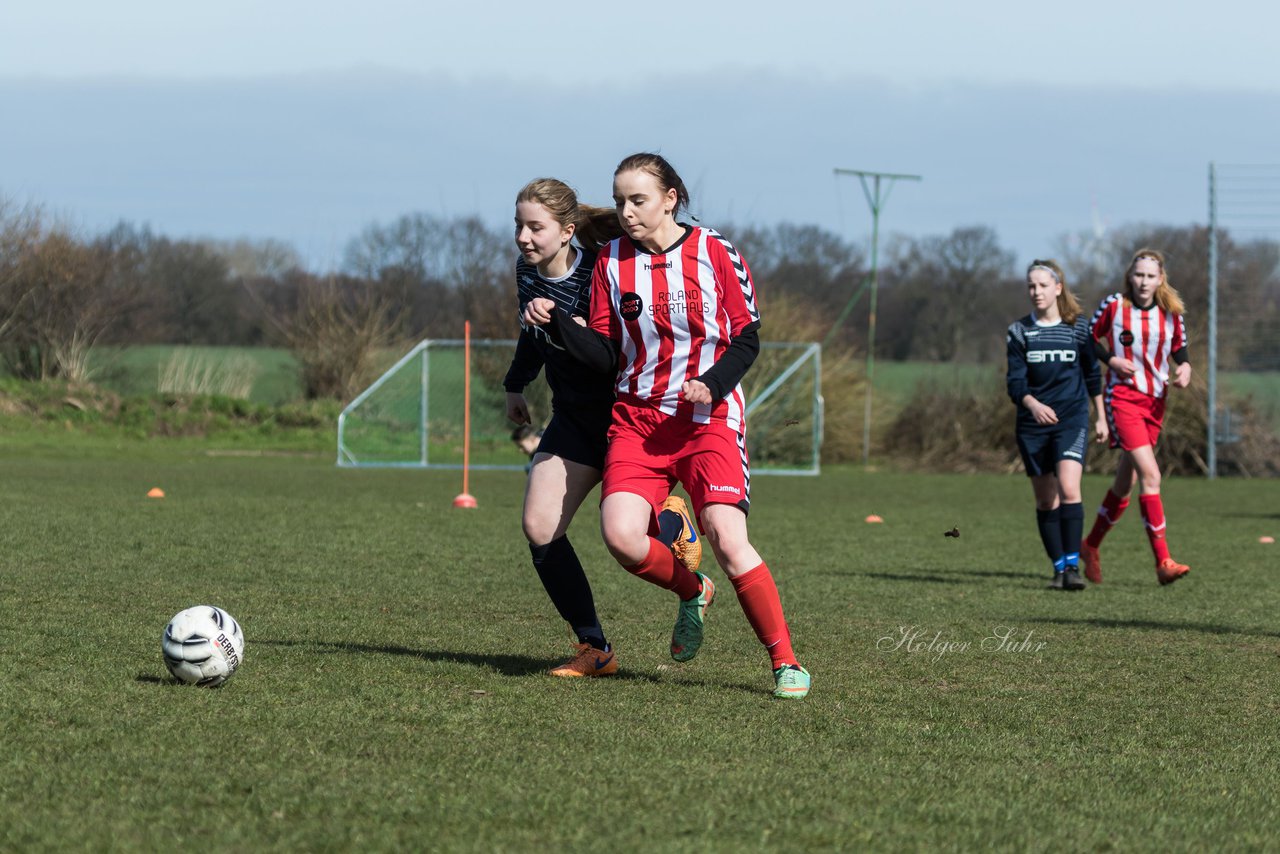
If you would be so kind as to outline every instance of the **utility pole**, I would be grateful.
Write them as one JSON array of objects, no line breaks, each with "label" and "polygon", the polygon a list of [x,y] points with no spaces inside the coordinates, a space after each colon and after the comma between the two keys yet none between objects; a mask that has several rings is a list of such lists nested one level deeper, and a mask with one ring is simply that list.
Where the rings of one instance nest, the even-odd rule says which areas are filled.
[{"label": "utility pole", "polygon": [[1215,479],[1217,475],[1217,372],[1218,276],[1218,249],[1216,166],[1210,161],[1209,168],[1208,289],[1208,354],[1207,377],[1207,479]]},{"label": "utility pole", "polygon": [[[902,180],[920,181],[923,177],[918,175],[877,172],[836,168],[835,175],[856,175],[859,179],[873,217],[873,228],[871,249],[870,298],[868,329],[865,411],[864,415],[863,458],[864,467],[869,463],[869,457],[874,371],[874,355],[878,282],[878,240],[880,212],[887,201],[895,181]],[[844,309],[828,337],[832,336],[851,310],[862,292],[858,290]],[[884,191],[882,196],[882,180]]]}]

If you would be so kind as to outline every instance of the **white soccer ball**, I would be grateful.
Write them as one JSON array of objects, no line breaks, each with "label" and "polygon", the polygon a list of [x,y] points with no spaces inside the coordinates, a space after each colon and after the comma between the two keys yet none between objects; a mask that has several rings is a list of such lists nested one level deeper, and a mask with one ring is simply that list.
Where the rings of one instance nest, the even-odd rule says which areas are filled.
[{"label": "white soccer ball", "polygon": [[244,659],[244,637],[239,623],[224,610],[215,606],[202,605],[185,609],[174,616],[165,628],[162,638],[162,650],[165,663],[171,674],[182,682],[207,687],[219,686],[232,676]]}]

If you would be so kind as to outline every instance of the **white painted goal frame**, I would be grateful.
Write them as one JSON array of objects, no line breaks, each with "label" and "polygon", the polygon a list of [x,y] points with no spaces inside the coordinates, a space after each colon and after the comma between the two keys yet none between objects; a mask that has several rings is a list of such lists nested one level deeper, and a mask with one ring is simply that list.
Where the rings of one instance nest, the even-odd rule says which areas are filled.
[{"label": "white painted goal frame", "polygon": [[[409,468],[463,470],[462,454],[450,442],[466,420],[456,389],[459,382],[457,360],[465,339],[427,339],[420,342],[342,410],[337,425],[337,466],[349,468]],[[824,406],[821,390],[821,345],[814,343],[769,343],[762,343],[762,352],[743,385],[747,394],[748,446],[754,475],[819,475]],[[524,470],[526,461],[515,452],[504,411],[494,420],[495,402],[471,399],[470,470]],[[513,339],[471,340],[472,354],[489,354],[491,365],[508,362],[517,342]],[[491,416],[477,428],[478,406]],[[441,376],[456,388],[440,393]],[[485,435],[484,441],[477,441],[477,430]],[[494,450],[485,452],[485,441]],[[546,386],[540,375],[536,383]]]}]

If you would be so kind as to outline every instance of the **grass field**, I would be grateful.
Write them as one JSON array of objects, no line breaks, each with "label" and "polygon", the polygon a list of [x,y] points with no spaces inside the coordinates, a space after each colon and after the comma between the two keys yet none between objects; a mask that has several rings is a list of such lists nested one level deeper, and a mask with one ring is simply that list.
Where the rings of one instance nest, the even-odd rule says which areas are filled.
[{"label": "grass field", "polygon": [[94,382],[125,396],[155,394],[158,389],[158,379],[175,354],[181,354],[201,364],[225,364],[235,359],[253,364],[252,390],[247,399],[255,403],[277,405],[298,400],[303,395],[297,363],[290,351],[281,349],[244,347],[184,347],[158,345],[132,347],[121,349],[101,348],[94,363]]},{"label": "grass field", "polygon": [[[1273,482],[1170,479],[1165,489],[1174,554],[1194,567],[1188,580],[1159,589],[1135,512],[1121,523],[1104,549],[1106,584],[1074,595],[1047,591],[1028,487],[1022,477],[901,475],[838,469],[816,478],[758,478],[752,536],[777,576],[799,653],[814,675],[814,693],[802,703],[772,700],[767,662],[727,586],[709,616],[707,643],[696,661],[676,666],[665,652],[675,608],[669,594],[628,576],[606,557],[589,507],[572,530],[623,669],[614,679],[564,682],[541,675],[568,652],[568,637],[537,582],[518,528],[522,475],[500,471],[472,475],[477,511],[453,510],[459,473],[336,470],[330,458],[207,456],[204,443],[18,444],[0,438],[0,844],[0,851],[199,849],[203,850],[696,851],[781,850],[1274,850],[1280,809],[1280,585],[1276,551],[1257,537],[1280,534],[1280,511]],[[204,602],[223,605],[245,626],[247,663],[221,690],[174,685],[160,660],[159,635],[173,612]],[[1088,479],[1086,503],[1095,502],[1104,483]]]}]

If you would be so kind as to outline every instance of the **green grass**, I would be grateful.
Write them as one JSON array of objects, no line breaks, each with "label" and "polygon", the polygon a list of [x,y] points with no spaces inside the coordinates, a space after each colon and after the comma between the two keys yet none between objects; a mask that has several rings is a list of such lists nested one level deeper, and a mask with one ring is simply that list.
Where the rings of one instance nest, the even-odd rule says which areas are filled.
[{"label": "green grass", "polygon": [[877,360],[874,364],[874,386],[876,395],[899,404],[906,402],[921,383],[930,382],[951,386],[958,385],[978,385],[989,386],[993,381],[998,389],[1003,387],[1003,366],[961,363],[938,363],[930,362]]},{"label": "green grass", "polygon": [[[756,478],[751,535],[778,579],[799,652],[815,679],[805,702],[773,701],[766,659],[725,583],[698,659],[676,666],[665,653],[675,609],[670,595],[629,576],[606,557],[590,506],[571,529],[623,670],[610,680],[560,682],[541,673],[568,653],[568,637],[537,582],[518,528],[523,477],[508,471],[472,474],[477,511],[453,510],[459,473],[337,470],[327,458],[206,457],[204,443],[13,445],[0,438],[0,850],[455,850],[690,851],[787,850],[1261,850],[1274,846],[1278,810],[1280,598],[1275,549],[1256,540],[1280,532],[1271,482],[1169,479],[1165,489],[1174,554],[1194,567],[1188,580],[1159,589],[1136,513],[1122,522],[1104,549],[1106,584],[1074,595],[1048,592],[1026,479],[829,471],[819,478]],[[159,634],[173,612],[204,601],[228,608],[247,632],[246,664],[224,688],[210,691],[173,684],[160,661]],[[945,653],[891,648],[902,627],[970,647]],[[982,649],[1002,626],[1032,642],[1020,652]],[[152,485],[167,490],[163,501],[143,497]],[[1105,486],[1087,479],[1088,504]]]},{"label": "green grass", "polygon": [[236,358],[249,360],[257,367],[249,400],[255,403],[277,405],[297,401],[302,395],[297,361],[289,351],[282,349],[243,347],[183,347],[164,345],[122,348],[98,348],[93,366],[95,384],[125,396],[149,395],[157,392],[159,375],[175,353],[183,353],[197,360],[223,363]]},{"label": "green grass", "polygon": [[1258,413],[1268,420],[1276,432],[1280,434],[1280,372],[1225,372],[1220,375],[1225,388],[1235,394],[1248,397]]}]

